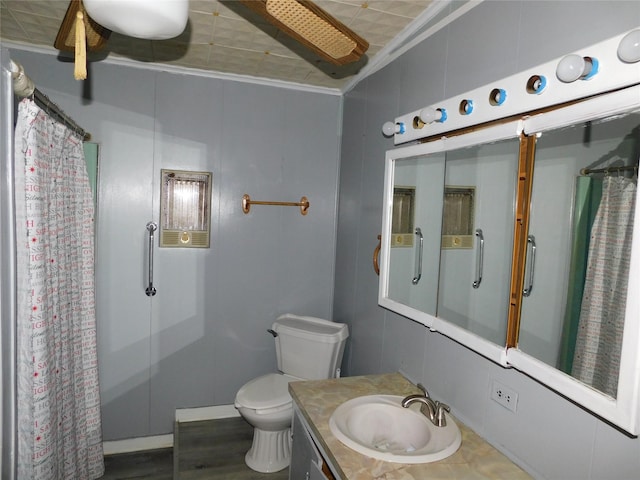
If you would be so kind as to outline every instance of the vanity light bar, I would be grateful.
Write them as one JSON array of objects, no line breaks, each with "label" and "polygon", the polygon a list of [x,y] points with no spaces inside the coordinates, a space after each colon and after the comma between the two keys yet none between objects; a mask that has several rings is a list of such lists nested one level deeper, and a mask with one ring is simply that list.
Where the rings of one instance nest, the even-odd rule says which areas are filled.
[{"label": "vanity light bar", "polygon": [[640,28],[638,28],[562,57],[466,93],[397,117],[394,122],[387,122],[384,132],[387,136],[394,135],[394,144],[401,144],[492,121],[587,97],[640,83]]}]

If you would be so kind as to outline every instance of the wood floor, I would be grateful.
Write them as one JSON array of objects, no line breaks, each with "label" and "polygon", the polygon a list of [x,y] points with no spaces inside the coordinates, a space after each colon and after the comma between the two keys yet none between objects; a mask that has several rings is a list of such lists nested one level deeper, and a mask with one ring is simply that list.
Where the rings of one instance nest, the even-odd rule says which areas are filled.
[{"label": "wood floor", "polygon": [[167,449],[128,454],[114,455],[105,457],[105,474],[101,480],[123,480],[128,479],[151,480],[202,480],[206,479],[219,480],[288,480],[288,469],[269,474],[262,474],[249,469],[244,462],[244,456],[251,445],[253,433],[252,427],[239,417],[232,418],[176,424],[174,434],[174,449]]}]

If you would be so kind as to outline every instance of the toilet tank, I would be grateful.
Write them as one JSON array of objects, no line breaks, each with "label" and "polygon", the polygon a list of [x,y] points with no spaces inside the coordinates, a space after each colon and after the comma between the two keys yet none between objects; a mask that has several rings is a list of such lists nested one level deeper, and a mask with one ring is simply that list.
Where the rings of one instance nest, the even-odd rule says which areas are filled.
[{"label": "toilet tank", "polygon": [[285,314],[277,318],[272,327],[277,334],[275,338],[278,369],[283,373],[300,378],[313,380],[318,379],[335,378],[337,369],[341,365],[345,344],[349,334],[347,325],[313,317]]}]

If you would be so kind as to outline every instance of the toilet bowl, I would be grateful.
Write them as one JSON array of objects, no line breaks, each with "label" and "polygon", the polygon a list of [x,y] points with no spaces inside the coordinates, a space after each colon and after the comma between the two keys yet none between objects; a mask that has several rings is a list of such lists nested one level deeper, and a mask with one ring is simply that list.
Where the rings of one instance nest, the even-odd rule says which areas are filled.
[{"label": "toilet bowl", "polygon": [[293,403],[288,391],[288,384],[292,381],[333,378],[341,363],[348,332],[348,326],[316,318],[287,314],[279,317],[268,331],[275,337],[278,372],[266,374],[249,381],[239,389],[234,404],[243,418],[254,427],[253,444],[245,456],[245,463],[253,470],[263,473],[272,473],[286,468],[290,464],[291,450],[291,423],[293,412]]},{"label": "toilet bowl", "polygon": [[270,373],[252,380],[243,386],[236,395],[235,406],[246,421],[254,427],[254,433],[252,446],[245,456],[245,462],[253,470],[264,473],[276,472],[289,466],[291,454],[291,436],[290,429],[293,410],[292,400],[288,392],[288,382],[301,379],[280,373]]}]

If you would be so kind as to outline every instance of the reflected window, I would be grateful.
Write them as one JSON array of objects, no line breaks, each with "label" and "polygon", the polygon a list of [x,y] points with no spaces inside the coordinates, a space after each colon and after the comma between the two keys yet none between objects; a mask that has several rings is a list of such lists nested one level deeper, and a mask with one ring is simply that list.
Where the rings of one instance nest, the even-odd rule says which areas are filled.
[{"label": "reflected window", "polygon": [[461,248],[473,248],[474,232],[473,233],[474,219],[474,203],[475,187],[445,186],[443,214],[442,237],[442,249]]},{"label": "reflected window", "polygon": [[391,247],[406,247],[413,246],[414,228],[414,218],[416,187],[408,187],[394,186],[392,223],[392,228]]}]

